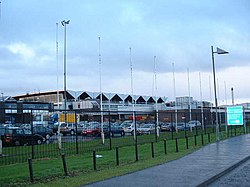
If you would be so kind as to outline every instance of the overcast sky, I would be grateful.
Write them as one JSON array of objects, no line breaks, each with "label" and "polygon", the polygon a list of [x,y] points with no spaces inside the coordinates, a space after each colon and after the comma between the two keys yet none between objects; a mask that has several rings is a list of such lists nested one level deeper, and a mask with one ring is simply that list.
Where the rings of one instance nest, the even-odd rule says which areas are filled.
[{"label": "overcast sky", "polygon": [[[215,55],[216,73],[219,91],[219,104],[226,104],[225,99],[231,104],[231,87],[234,87],[235,102],[250,101],[250,88],[249,84],[250,64],[250,1],[246,0],[155,0],[127,0],[122,1],[114,0],[69,0],[1,0],[0,41],[0,91],[6,95],[12,95],[57,90],[56,30],[57,31],[56,23],[58,23],[59,61],[59,89],[63,90],[63,44],[64,28],[61,24],[61,20],[71,20],[67,28],[67,89],[76,90],[99,91],[98,37],[102,38],[100,42],[102,66],[102,92],[131,93],[130,78],[130,56],[129,50],[131,46],[133,69],[134,94],[151,95],[155,92],[153,88],[154,56],[156,56],[156,70],[157,96],[167,96],[172,101],[174,97],[173,84],[173,62],[175,75],[176,96],[188,96],[188,68],[190,73],[190,93],[198,101],[202,92],[202,98],[207,101],[214,100],[211,54],[211,46],[218,47],[230,52],[228,55]],[[199,80],[199,71],[202,76]]]}]

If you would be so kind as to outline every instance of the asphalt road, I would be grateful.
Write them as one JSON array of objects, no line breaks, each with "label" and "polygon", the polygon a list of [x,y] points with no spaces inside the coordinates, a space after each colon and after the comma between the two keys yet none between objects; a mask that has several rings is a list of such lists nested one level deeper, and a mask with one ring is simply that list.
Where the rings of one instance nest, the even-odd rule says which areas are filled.
[{"label": "asphalt road", "polygon": [[250,160],[248,160],[248,161],[244,163],[227,174],[215,181],[211,184],[210,183],[209,187],[246,187],[250,187]]}]

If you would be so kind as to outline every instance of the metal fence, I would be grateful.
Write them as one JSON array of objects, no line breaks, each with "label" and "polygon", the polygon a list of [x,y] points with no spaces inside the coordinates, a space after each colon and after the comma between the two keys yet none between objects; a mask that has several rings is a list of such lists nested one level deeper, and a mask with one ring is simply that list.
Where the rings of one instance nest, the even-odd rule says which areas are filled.
[{"label": "metal fence", "polygon": [[[106,111],[93,111],[75,110],[67,111],[61,110],[51,111],[43,110],[23,109],[22,111],[8,110],[6,115],[6,119],[9,124],[2,124],[1,129],[26,129],[30,130],[32,135],[31,142],[27,142],[16,144],[18,142],[11,142],[12,144],[6,145],[4,141],[4,133],[1,134],[3,146],[0,153],[0,165],[4,165],[21,162],[26,162],[28,158],[38,159],[53,158],[57,158],[63,153],[66,155],[75,155],[88,152],[113,149],[117,147],[121,147],[173,139],[190,137],[196,135],[214,133],[215,131],[214,114],[205,111],[202,116],[199,110],[193,110],[191,116],[188,111],[166,111],[152,112],[124,111],[120,112]],[[219,124],[221,133],[223,131],[227,132],[227,136],[233,135],[237,132],[239,134],[248,132],[248,123],[250,120],[245,116],[246,130],[244,126],[232,127],[225,126],[225,114],[221,114]],[[36,127],[44,127],[54,132],[48,136],[43,132],[43,138],[41,142],[35,139]],[[188,121],[200,121],[200,124],[190,127]],[[152,128],[148,131],[142,131],[146,124],[152,124],[147,126]],[[120,125],[124,125],[121,132],[119,134]],[[105,136],[102,136],[102,131]],[[133,123],[137,125],[132,126]]]}]

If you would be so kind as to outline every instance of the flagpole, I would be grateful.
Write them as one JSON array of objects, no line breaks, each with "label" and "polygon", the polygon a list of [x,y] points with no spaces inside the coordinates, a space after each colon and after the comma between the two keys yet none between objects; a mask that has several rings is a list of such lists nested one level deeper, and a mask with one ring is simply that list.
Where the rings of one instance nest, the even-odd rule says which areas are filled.
[{"label": "flagpole", "polygon": [[199,71],[199,75],[200,87],[200,93],[201,107],[201,114],[202,128],[203,132],[204,130],[204,121],[203,117],[204,119],[203,112],[203,105],[202,90],[201,78],[201,74]]},{"label": "flagpole", "polygon": [[155,84],[155,100],[156,104],[155,102],[156,106],[156,129],[157,137],[159,137],[159,127],[158,129],[159,125],[159,118],[158,109],[157,94],[157,79],[156,64],[156,56],[154,56],[154,78],[155,82],[154,80]]},{"label": "flagpole", "polygon": [[175,78],[175,77],[174,62],[173,64],[172,62],[173,74],[173,87],[175,102],[175,124],[176,132],[178,132],[177,125],[178,114],[177,113],[177,106],[176,93]]},{"label": "flagpole", "polygon": [[98,37],[99,43],[99,76],[100,82],[99,80],[100,86],[100,102],[101,118],[101,135],[103,145],[105,143],[105,139],[103,129],[103,111],[102,96],[102,62],[101,58],[100,45],[101,39],[102,38]]},{"label": "flagpole", "polygon": [[[189,121],[193,120],[192,119],[192,114],[191,103],[191,99],[190,96],[191,98],[190,89],[190,79],[189,72],[189,68],[187,68],[188,83],[188,89],[189,103]],[[192,133],[192,126],[190,129]]]},{"label": "flagpole", "polygon": [[133,112],[132,116],[133,120],[132,119],[134,126],[134,135],[133,133],[134,137],[134,140],[136,140],[136,131],[135,116],[134,101],[135,101],[134,98],[133,82],[133,70],[132,55],[132,51],[131,47],[129,48],[130,62],[131,78],[131,89],[132,105],[132,112]]},{"label": "flagpole", "polygon": [[58,54],[58,23],[56,23],[56,55],[57,69],[57,109],[59,109],[59,84],[58,86],[59,82],[59,70],[58,59],[59,61]]}]

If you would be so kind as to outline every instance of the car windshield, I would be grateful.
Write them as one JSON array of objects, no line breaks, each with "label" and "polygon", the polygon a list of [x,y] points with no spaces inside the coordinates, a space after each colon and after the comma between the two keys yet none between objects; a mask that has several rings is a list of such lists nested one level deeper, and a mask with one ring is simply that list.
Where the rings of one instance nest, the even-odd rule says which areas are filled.
[{"label": "car windshield", "polygon": [[133,124],[131,123],[127,123],[122,126],[124,127],[129,127]]},{"label": "car windshield", "polygon": [[145,124],[141,127],[144,128],[151,128],[155,125],[151,124]]},{"label": "car windshield", "polygon": [[62,127],[66,127],[68,125],[66,123],[62,123],[61,126]]}]

